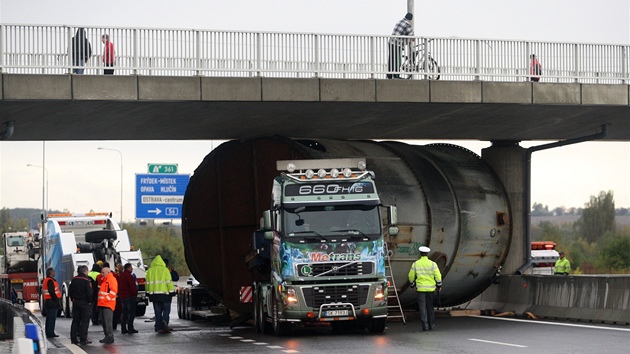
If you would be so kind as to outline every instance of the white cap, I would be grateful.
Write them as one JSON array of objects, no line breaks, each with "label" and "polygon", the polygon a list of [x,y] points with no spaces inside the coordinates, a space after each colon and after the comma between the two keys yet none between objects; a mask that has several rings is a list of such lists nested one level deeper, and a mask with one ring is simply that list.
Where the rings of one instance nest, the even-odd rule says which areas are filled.
[{"label": "white cap", "polygon": [[430,252],[430,248],[425,246],[421,246],[420,248],[419,246],[419,251],[423,253],[426,253]]}]

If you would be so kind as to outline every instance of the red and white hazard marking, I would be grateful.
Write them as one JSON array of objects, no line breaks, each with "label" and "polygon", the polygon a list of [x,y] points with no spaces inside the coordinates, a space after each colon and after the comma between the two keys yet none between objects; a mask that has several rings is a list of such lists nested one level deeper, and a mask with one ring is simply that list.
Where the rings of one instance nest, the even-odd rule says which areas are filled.
[{"label": "red and white hazard marking", "polygon": [[240,302],[245,303],[251,303],[253,300],[253,286],[244,286],[240,288]]}]

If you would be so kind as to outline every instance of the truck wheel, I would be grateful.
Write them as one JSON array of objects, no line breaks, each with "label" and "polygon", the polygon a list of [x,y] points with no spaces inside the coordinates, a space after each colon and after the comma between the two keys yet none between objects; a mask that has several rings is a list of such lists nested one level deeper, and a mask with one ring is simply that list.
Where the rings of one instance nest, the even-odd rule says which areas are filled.
[{"label": "truck wheel", "polygon": [[72,317],[71,308],[71,303],[70,299],[65,290],[62,294],[62,311],[65,318],[70,318]]},{"label": "truck wheel", "polygon": [[386,319],[384,318],[373,318],[369,320],[368,321],[367,326],[366,326],[369,333],[381,333],[384,331],[386,324]]},{"label": "truck wheel", "polygon": [[93,243],[99,243],[103,241],[103,240],[116,239],[117,235],[116,231],[112,230],[97,230],[95,231],[90,231],[85,233],[85,238],[86,242]]},{"label": "truck wheel", "polygon": [[138,305],[140,306],[136,306],[136,310],[135,313],[136,317],[144,316],[146,312],[146,305]]},{"label": "truck wheel", "polygon": [[279,311],[277,299],[275,295],[275,289],[272,294],[272,301],[273,307],[272,311],[273,321],[272,320],[273,325],[273,329],[276,336],[287,336],[291,334],[292,326],[291,322],[284,322],[280,321],[279,316]]}]

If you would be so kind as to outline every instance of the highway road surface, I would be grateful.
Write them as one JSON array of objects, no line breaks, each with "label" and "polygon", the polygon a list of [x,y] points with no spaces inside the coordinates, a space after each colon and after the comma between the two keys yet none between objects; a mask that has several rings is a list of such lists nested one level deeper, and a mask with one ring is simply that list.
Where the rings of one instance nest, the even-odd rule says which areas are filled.
[{"label": "highway road surface", "polygon": [[[140,333],[131,335],[115,331],[115,343],[105,345],[97,342],[103,338],[102,326],[90,326],[89,336],[93,343],[85,346],[77,346],[70,343],[69,334],[71,319],[58,318],[56,328],[60,337],[48,341],[48,353],[54,354],[81,353],[99,354],[184,353],[255,353],[259,354],[304,353],[339,353],[350,354],[393,353],[399,354],[412,353],[585,353],[630,353],[630,326],[534,320],[516,318],[478,317],[438,317],[435,330],[426,332],[418,331],[420,325],[417,318],[410,318],[406,326],[399,322],[388,323],[384,334],[375,335],[359,330],[342,333],[333,333],[329,327],[324,326],[296,329],[291,337],[279,337],[269,334],[258,334],[251,326],[241,326],[230,329],[228,325],[219,325],[206,320],[190,321],[178,319],[174,301],[170,325],[175,329],[171,334],[159,334],[153,331],[153,322],[148,321],[153,315],[152,306],[148,308],[146,315],[136,319],[135,324]],[[39,316],[39,311],[35,303],[33,311]]]}]

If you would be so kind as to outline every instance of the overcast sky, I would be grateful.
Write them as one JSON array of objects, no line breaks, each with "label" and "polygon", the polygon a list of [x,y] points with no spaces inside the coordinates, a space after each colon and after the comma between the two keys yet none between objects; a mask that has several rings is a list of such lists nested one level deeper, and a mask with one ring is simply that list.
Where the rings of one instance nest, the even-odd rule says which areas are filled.
[{"label": "overcast sky", "polygon": [[[233,30],[359,34],[390,34],[394,25],[407,12],[407,0],[226,0],[222,1],[204,0],[84,1],[0,0],[0,22],[7,24],[35,24]],[[426,36],[614,44],[630,44],[630,0],[549,0],[545,1],[471,0],[415,1],[415,34]],[[159,142],[121,141],[59,142],[50,141],[45,144],[48,175],[48,207],[52,209],[67,209],[74,212],[99,211],[112,211],[117,220],[120,216],[120,155],[116,152],[96,149],[102,147],[119,150],[123,157],[123,211],[125,222],[135,218],[135,173],[147,173],[147,163],[178,163],[180,173],[191,173],[219,141],[163,141]],[[532,163],[532,202],[539,202],[550,206],[583,207],[590,197],[602,191],[613,190],[617,207],[630,207],[630,143],[590,142],[533,153]],[[42,165],[42,142],[21,142],[1,141],[0,146],[0,207],[42,207],[42,169],[25,165]],[[488,142],[454,142],[480,154]],[[548,142],[523,142],[526,147]]]}]

